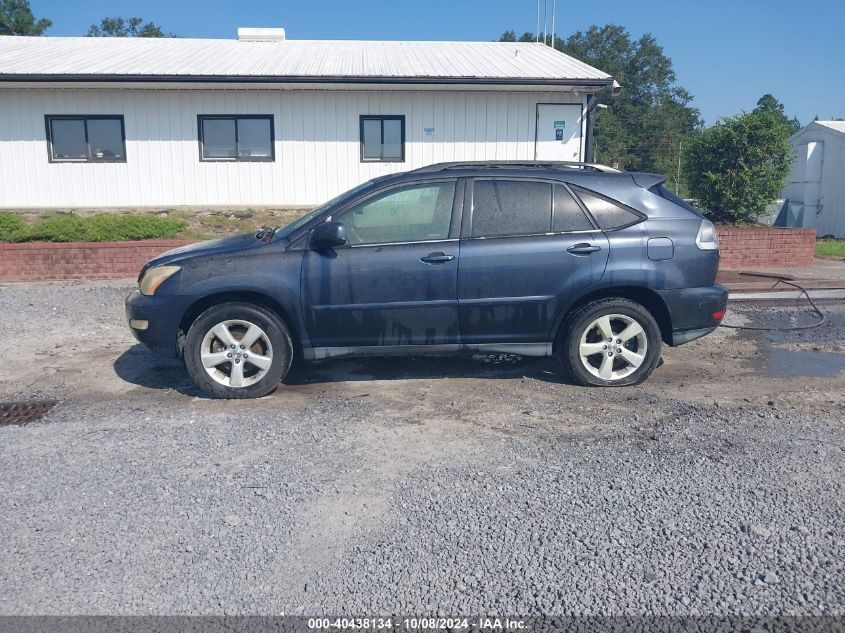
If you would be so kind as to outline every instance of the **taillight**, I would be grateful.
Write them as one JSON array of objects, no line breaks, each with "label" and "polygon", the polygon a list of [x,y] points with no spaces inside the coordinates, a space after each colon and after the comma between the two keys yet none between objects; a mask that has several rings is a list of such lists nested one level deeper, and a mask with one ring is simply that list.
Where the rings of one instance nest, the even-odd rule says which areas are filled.
[{"label": "taillight", "polygon": [[712,316],[715,321],[720,322],[721,322],[725,315],[725,310],[723,309],[712,312]]},{"label": "taillight", "polygon": [[715,227],[710,220],[702,219],[696,238],[696,245],[701,250],[718,250],[719,247],[718,238]]}]

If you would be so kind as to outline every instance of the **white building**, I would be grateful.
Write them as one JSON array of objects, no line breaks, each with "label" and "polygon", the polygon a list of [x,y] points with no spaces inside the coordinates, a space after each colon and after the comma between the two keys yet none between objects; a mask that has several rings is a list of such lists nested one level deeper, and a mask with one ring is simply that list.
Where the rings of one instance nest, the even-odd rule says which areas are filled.
[{"label": "white building", "polygon": [[372,177],[443,161],[464,160],[584,160],[588,141],[587,113],[593,94],[615,85],[610,75],[538,43],[339,41],[285,41],[283,29],[239,29],[239,40],[23,37],[0,37],[0,208],[205,205],[306,206],[317,204]]},{"label": "white building", "polygon": [[845,238],[845,121],[814,121],[789,138],[796,154],[787,185],[782,196],[786,201],[776,221],[777,225],[815,228],[819,237],[831,235],[837,238]]}]

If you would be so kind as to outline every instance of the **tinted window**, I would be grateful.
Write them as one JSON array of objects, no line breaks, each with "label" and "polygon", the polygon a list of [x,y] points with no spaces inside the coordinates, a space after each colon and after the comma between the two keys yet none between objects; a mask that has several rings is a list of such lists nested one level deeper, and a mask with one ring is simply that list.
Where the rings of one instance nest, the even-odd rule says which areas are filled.
[{"label": "tinted window", "polygon": [[692,212],[698,215],[701,215],[700,211],[691,204],[670,190],[663,186],[657,186],[659,187],[649,189],[653,192],[683,208]]},{"label": "tinted window", "polygon": [[118,115],[82,115],[78,116],[48,115],[46,119],[51,161],[103,162],[123,162],[126,158],[123,123],[123,117]]},{"label": "tinted window", "polygon": [[348,243],[352,245],[419,241],[445,239],[449,236],[455,185],[451,182],[412,186],[394,190],[365,202],[344,213],[336,219],[346,226]]},{"label": "tinted window", "polygon": [[269,118],[237,119],[237,127],[238,157],[243,158],[257,157],[264,158],[272,157],[272,139],[271,122]]},{"label": "tinted window", "polygon": [[597,223],[600,228],[604,230],[609,230],[622,227],[636,223],[641,219],[638,215],[624,208],[619,205],[580,188],[574,188],[577,194]]},{"label": "tinted window", "polygon": [[472,237],[487,237],[541,234],[548,233],[551,228],[551,209],[552,185],[548,183],[500,180],[476,180],[474,184],[472,220]]},{"label": "tinted window", "polygon": [[578,203],[565,187],[558,185],[554,185],[554,207],[552,228],[553,232],[563,232],[589,230],[593,228],[592,224]]},{"label": "tinted window", "polygon": [[123,146],[123,134],[120,120],[114,119],[91,119],[87,123],[89,145],[92,157],[99,159],[124,159]]},{"label": "tinted window", "polygon": [[57,159],[87,159],[87,150],[84,120],[69,120],[58,119],[51,121],[52,141],[52,158]]},{"label": "tinted window", "polygon": [[236,131],[234,119],[205,119],[202,123],[202,146],[204,158],[227,158],[234,159],[236,156]]},{"label": "tinted window", "polygon": [[362,115],[360,119],[360,130],[361,160],[365,162],[404,162],[404,127],[405,123],[404,116],[396,115]]},{"label": "tinted window", "polygon": [[273,119],[271,115],[240,116],[212,115],[200,115],[199,125],[201,156],[203,160],[262,161],[270,161],[274,160],[273,143],[274,138],[273,127]]}]

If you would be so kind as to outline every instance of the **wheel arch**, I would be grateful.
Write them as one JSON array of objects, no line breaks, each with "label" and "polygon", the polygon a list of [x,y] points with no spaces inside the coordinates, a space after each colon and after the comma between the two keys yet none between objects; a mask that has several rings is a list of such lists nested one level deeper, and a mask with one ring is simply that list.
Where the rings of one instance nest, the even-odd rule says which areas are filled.
[{"label": "wheel arch", "polygon": [[569,316],[588,303],[596,300],[616,297],[630,300],[638,303],[648,310],[660,327],[662,341],[670,346],[672,341],[672,327],[671,316],[668,307],[663,299],[658,293],[651,289],[639,286],[620,286],[616,287],[607,287],[593,290],[579,297],[569,305],[561,314],[556,325],[554,341],[559,341],[569,324]]},{"label": "wheel arch", "polygon": [[177,344],[178,349],[181,356],[184,339],[190,327],[194,322],[205,310],[221,303],[238,302],[252,304],[263,308],[271,312],[282,320],[289,331],[295,354],[301,353],[301,340],[295,324],[289,313],[276,299],[262,292],[251,290],[231,290],[212,293],[197,300],[189,306],[180,320]]}]

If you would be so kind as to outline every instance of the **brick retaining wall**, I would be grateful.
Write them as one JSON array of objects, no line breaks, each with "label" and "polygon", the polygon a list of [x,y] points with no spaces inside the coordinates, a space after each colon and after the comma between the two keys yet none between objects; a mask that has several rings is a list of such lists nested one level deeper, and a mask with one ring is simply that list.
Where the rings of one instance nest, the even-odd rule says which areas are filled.
[{"label": "brick retaining wall", "polygon": [[[192,242],[188,240],[148,240],[144,241],[90,243],[34,243],[0,244],[0,281],[23,281],[85,279],[103,279],[135,277],[146,262],[164,252]],[[790,266],[807,266],[812,262],[815,244],[815,230],[719,226],[718,231],[720,242],[722,268],[756,268]]]},{"label": "brick retaining wall", "polygon": [[717,226],[717,232],[720,240],[721,268],[756,268],[794,266],[809,266],[813,261],[816,238],[815,229],[794,228]]},{"label": "brick retaining wall", "polygon": [[144,264],[161,253],[192,242],[191,240],[147,240],[143,241],[89,243],[0,243],[0,281],[27,281],[83,279],[106,279],[136,277]]}]

